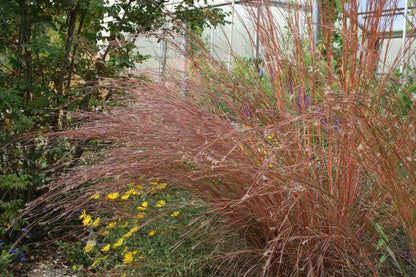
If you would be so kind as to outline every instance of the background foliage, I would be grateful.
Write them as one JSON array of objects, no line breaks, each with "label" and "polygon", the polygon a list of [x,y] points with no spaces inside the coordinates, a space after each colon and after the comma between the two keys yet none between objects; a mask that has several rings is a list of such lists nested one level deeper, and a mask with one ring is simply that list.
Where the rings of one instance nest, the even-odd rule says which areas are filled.
[{"label": "background foliage", "polygon": [[78,123],[71,118],[71,112],[79,109],[94,111],[111,98],[111,91],[97,88],[105,77],[121,78],[123,70],[133,67],[147,57],[133,48],[138,34],[157,30],[163,26],[167,32],[179,31],[169,23],[191,22],[194,26],[205,27],[223,22],[224,16],[220,10],[208,7],[204,9],[195,7],[193,1],[188,1],[182,5],[176,14],[167,13],[165,0],[148,1],[136,1],[130,0],[112,1],[90,0],[51,1],[47,0],[30,1],[24,0],[11,0],[0,2],[0,196],[0,237],[6,241],[13,241],[27,222],[17,217],[24,205],[47,191],[45,187],[51,177],[63,168],[74,166],[85,149],[85,142],[70,142],[63,140],[54,141],[43,134],[64,130]]}]

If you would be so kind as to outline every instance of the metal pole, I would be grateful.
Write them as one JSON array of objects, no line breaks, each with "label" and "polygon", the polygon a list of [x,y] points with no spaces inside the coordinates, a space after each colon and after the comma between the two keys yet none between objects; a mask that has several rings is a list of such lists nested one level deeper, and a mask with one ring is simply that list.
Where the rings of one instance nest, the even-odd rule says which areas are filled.
[{"label": "metal pole", "polygon": [[211,26],[210,39],[210,54],[213,55],[214,53],[214,28],[215,27]]},{"label": "metal pole", "polygon": [[407,33],[407,24],[408,6],[408,0],[405,0],[405,8],[403,18],[403,31],[402,44],[402,48],[401,46],[402,53],[400,71],[402,81],[404,81],[403,75],[402,75],[404,70],[405,58],[406,55],[405,54],[406,39]]},{"label": "metal pole", "polygon": [[314,41],[315,45],[317,45],[319,40],[319,34],[320,30],[319,23],[319,16],[320,18],[319,12],[320,14],[319,5],[319,0],[313,0],[313,6],[312,15],[313,27]]},{"label": "metal pole", "polygon": [[263,0],[261,0],[260,3],[257,8],[257,23],[255,37],[255,48],[256,46],[255,53],[255,63],[257,71],[259,71],[260,50],[260,40],[259,38],[261,21],[261,17],[263,2]]},{"label": "metal pole", "polygon": [[187,48],[186,29],[186,24],[184,24],[183,29],[184,27],[183,36],[182,48],[183,52],[183,62],[182,81],[182,85],[181,90],[183,95],[185,95],[186,86],[187,74]]},{"label": "metal pole", "polygon": [[166,62],[167,42],[165,37],[166,31],[163,27],[161,30],[162,39],[160,43],[160,53],[159,72],[159,79],[161,80],[163,77],[165,72]]},{"label": "metal pole", "polygon": [[232,13],[230,29],[229,40],[229,50],[228,61],[227,68],[229,71],[231,67],[232,57],[232,44],[233,36],[234,22],[235,4],[235,0],[233,0],[232,3]]}]

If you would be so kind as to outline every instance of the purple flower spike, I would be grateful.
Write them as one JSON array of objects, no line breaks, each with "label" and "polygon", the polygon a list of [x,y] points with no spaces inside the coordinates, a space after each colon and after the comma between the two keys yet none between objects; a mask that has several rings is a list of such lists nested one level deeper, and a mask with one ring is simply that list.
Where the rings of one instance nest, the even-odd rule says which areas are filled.
[{"label": "purple flower spike", "polygon": [[249,119],[250,119],[251,112],[250,111],[248,107],[245,107],[243,110],[248,120]]}]

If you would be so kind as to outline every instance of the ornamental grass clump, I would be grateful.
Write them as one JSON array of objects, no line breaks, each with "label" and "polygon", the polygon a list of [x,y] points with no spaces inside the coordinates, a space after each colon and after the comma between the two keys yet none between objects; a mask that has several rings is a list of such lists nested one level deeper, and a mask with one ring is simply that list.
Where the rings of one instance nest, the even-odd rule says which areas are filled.
[{"label": "ornamental grass clump", "polygon": [[[131,81],[129,97],[122,108],[114,108],[106,116],[91,115],[91,122],[67,136],[79,139],[99,139],[113,142],[112,147],[100,153],[102,162],[78,168],[51,188],[46,199],[57,199],[61,204],[91,203],[90,195],[101,190],[111,193],[124,182],[137,178],[165,180],[168,187],[181,187],[206,206],[210,220],[203,219],[203,226],[214,228],[218,235],[209,237],[210,242],[218,246],[215,259],[210,260],[211,275],[226,276],[343,276],[416,275],[416,207],[415,203],[416,131],[415,96],[395,73],[400,64],[399,58],[389,65],[377,52],[381,32],[386,47],[379,51],[388,51],[392,22],[381,19],[382,9],[394,10],[389,1],[367,0],[367,5],[373,12],[358,25],[359,8],[357,0],[321,5],[321,40],[315,43],[309,16],[300,20],[299,16],[310,11],[308,5],[288,5],[288,13],[280,15],[286,20],[287,31],[278,28],[269,2],[264,1],[262,21],[258,30],[258,38],[262,45],[261,60],[250,64],[236,58],[237,63],[232,70],[211,56],[201,42],[197,56],[192,50],[185,53],[191,73],[186,81],[173,79],[165,84]],[[55,198],[62,189],[71,193],[64,198]],[[252,19],[255,25],[258,19],[253,9]],[[138,202],[140,210],[146,210],[145,203]],[[336,8],[342,11],[337,19]],[[91,185],[84,189],[86,181]]]}]

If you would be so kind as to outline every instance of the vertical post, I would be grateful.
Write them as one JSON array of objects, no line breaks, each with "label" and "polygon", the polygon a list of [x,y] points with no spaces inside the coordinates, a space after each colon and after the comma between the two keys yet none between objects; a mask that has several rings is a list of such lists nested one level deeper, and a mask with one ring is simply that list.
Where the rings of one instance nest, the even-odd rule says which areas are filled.
[{"label": "vertical post", "polygon": [[319,34],[320,30],[319,23],[320,12],[319,7],[319,0],[313,0],[312,14],[313,28],[314,41],[315,45],[317,45],[319,40]]},{"label": "vertical post", "polygon": [[233,0],[232,3],[232,7],[231,22],[230,26],[229,43],[229,49],[228,58],[227,69],[230,70],[232,61],[232,45],[233,36],[234,22],[235,4],[235,0]]},{"label": "vertical post", "polygon": [[165,28],[161,28],[161,34],[162,38],[160,44],[160,52],[159,71],[159,79],[162,80],[165,72],[166,62],[167,43],[165,35],[166,33]]},{"label": "vertical post", "polygon": [[405,56],[406,51],[405,50],[406,44],[407,30],[408,4],[408,0],[405,0],[405,8],[403,16],[403,33],[401,51],[402,51],[401,60],[400,71],[402,83],[403,82],[405,81],[405,78],[403,76],[405,61]]},{"label": "vertical post", "polygon": [[259,38],[261,22],[262,8],[263,4],[263,0],[260,0],[260,2],[257,8],[256,30],[255,37],[255,63],[257,72],[259,72],[260,49],[260,38]]},{"label": "vertical post", "polygon": [[215,27],[211,26],[210,39],[210,54],[213,55],[214,53],[214,28]]},{"label": "vertical post", "polygon": [[185,94],[186,87],[187,73],[187,45],[186,32],[187,28],[185,23],[183,26],[184,29],[183,32],[182,51],[183,49],[183,63],[182,80],[181,91],[184,96]]}]

